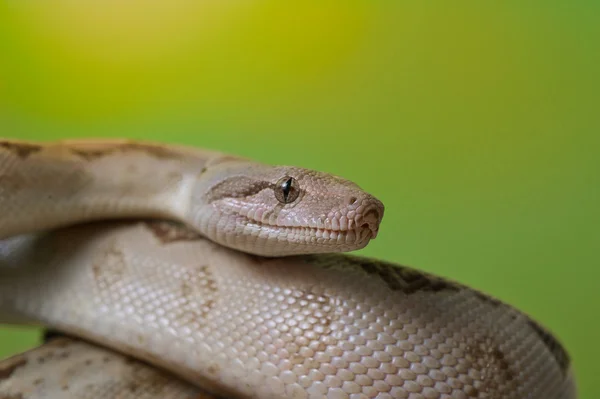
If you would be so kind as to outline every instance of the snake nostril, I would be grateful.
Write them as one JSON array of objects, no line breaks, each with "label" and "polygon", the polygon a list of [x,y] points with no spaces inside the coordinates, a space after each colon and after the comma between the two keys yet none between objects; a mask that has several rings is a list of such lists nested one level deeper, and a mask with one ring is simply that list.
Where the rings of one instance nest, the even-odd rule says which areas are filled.
[{"label": "snake nostril", "polygon": [[361,230],[367,230],[371,231],[371,236],[372,238],[376,237],[378,231],[379,225],[381,218],[380,212],[376,209],[370,209],[363,215],[357,220],[357,225],[360,225]]},{"label": "snake nostril", "polygon": [[375,209],[371,209],[364,215],[363,219],[370,224],[375,224],[379,222],[380,216],[379,212]]},{"label": "snake nostril", "polygon": [[352,205],[356,203],[358,199],[356,197],[352,196],[348,198],[348,205]]}]

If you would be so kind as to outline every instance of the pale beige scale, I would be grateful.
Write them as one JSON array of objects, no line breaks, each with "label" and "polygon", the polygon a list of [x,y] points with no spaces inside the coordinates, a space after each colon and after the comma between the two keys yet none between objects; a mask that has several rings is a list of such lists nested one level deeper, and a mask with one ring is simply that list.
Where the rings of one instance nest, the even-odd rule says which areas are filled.
[{"label": "pale beige scale", "polygon": [[83,341],[62,337],[23,353],[10,358],[0,363],[0,392],[3,398],[39,399],[56,398],[85,399],[109,398],[114,399],[219,399],[211,395],[165,371],[158,369],[140,361]]},{"label": "pale beige scale", "polygon": [[[0,322],[41,325],[88,341],[62,339],[0,363],[0,396],[40,398],[40,377],[51,397],[95,397],[152,398],[157,389],[165,389],[162,398],[202,397],[207,392],[230,398],[397,398],[420,399],[480,398],[505,399],[575,399],[577,395],[568,354],[549,332],[518,310],[465,286],[403,266],[340,253],[364,247],[377,233],[384,205],[350,181],[323,173],[292,167],[275,167],[210,152],[195,152],[189,148],[130,142],[109,142],[99,145],[6,142],[0,148],[0,181],[14,181],[0,189],[0,205],[11,211],[0,226]],[[84,358],[97,359],[68,378],[69,396],[60,396],[61,376]],[[31,358],[50,350],[56,366],[35,365]],[[123,388],[140,373],[154,377],[138,378],[136,391],[128,393]],[[62,342],[74,354],[62,359],[55,342]],[[105,370],[97,364],[103,355],[112,360]],[[85,384],[98,390],[95,396],[86,396]],[[151,389],[153,378],[163,382]]]}]

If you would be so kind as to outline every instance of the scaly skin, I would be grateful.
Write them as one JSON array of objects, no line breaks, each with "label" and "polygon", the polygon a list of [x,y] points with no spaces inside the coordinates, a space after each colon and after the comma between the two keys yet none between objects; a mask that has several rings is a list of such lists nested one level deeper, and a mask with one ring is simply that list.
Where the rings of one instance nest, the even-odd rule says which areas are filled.
[{"label": "scaly skin", "polygon": [[8,399],[58,399],[62,398],[77,399],[219,399],[179,379],[168,373],[126,356],[86,342],[61,336],[38,347],[0,362],[0,397]]},{"label": "scaly skin", "polygon": [[[384,210],[382,203],[350,181],[322,172],[290,166],[272,166],[221,153],[179,146],[127,140],[77,140],[49,142],[32,142],[0,140],[0,181],[3,185],[0,200],[3,216],[0,220],[0,238],[73,224],[78,222],[120,218],[166,218],[181,221],[213,241],[233,249],[264,256],[283,256],[309,253],[350,251],[363,248],[377,233]],[[281,203],[276,197],[287,177],[295,178],[296,199],[288,203]]]},{"label": "scaly skin", "polygon": [[72,227],[42,235],[17,237],[6,241],[0,251],[0,309],[15,322],[39,324],[82,337],[165,368],[196,385],[229,398],[437,398],[570,399],[575,397],[568,356],[555,339],[524,315],[506,305],[463,286],[396,265],[340,254],[307,255],[298,257],[264,258],[229,250],[171,224],[138,222],[122,224],[106,223]]},{"label": "scaly skin", "polygon": [[[376,233],[383,214],[383,204],[348,181],[322,173],[291,167],[272,167],[233,157],[178,147],[128,141],[35,143],[0,141],[0,205],[5,210],[0,226],[0,292],[0,322],[37,324],[78,336],[162,368],[213,393],[235,398],[420,398],[574,399],[576,392],[568,355],[554,338],[530,318],[507,305],[464,286],[397,265],[340,254],[314,254],[362,248]],[[42,232],[37,231],[85,221],[135,217],[139,221],[91,223]],[[150,217],[178,220],[188,228],[170,222],[141,220]],[[118,377],[112,374],[105,377],[117,384]],[[91,377],[82,376],[76,383],[83,384]]]}]

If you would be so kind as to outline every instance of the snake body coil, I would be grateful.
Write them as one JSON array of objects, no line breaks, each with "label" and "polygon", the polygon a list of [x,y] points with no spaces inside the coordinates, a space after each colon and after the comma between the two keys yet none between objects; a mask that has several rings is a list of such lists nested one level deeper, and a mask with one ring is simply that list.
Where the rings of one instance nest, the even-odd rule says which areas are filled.
[{"label": "snake body coil", "polygon": [[[56,370],[66,370],[77,364],[82,373],[65,388],[78,392],[117,392],[131,398],[190,397],[198,387],[226,397],[255,398],[417,398],[575,399],[576,393],[569,357],[558,341],[539,324],[510,306],[460,284],[398,265],[339,253],[364,247],[377,233],[384,212],[381,202],[345,179],[301,168],[270,166],[227,155],[183,147],[131,141],[80,141],[35,143],[15,141],[0,141],[0,206],[3,211],[0,248],[0,322],[42,325],[102,346],[66,341],[61,348],[72,348],[72,359],[60,358]],[[0,375],[0,395],[49,392],[59,383],[43,379],[25,354],[11,360]],[[168,382],[168,396],[149,396],[148,388],[124,394],[123,382],[134,370],[123,356],[130,356],[171,372],[187,383]],[[111,366],[86,375],[83,358],[97,359],[103,352]],[[160,372],[137,365],[149,375]]]}]

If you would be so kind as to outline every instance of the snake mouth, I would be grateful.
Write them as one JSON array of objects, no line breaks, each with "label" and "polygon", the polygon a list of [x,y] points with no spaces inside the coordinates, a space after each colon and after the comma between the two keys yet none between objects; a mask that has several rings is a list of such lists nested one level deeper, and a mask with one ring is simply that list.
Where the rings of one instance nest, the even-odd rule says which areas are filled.
[{"label": "snake mouth", "polygon": [[304,244],[317,244],[329,246],[336,246],[345,247],[352,246],[361,247],[377,236],[377,229],[372,226],[365,223],[354,228],[346,229],[323,228],[308,226],[289,226],[272,224],[255,220],[242,216],[242,224],[246,227],[258,232],[258,238],[272,239],[301,245]]},{"label": "snake mouth", "polygon": [[378,235],[379,226],[383,216],[383,205],[377,201],[349,211],[339,213],[334,217],[321,216],[305,220],[303,224],[299,224],[297,220],[292,220],[288,223],[284,220],[274,224],[276,217],[264,217],[260,220],[252,214],[236,213],[246,227],[250,227],[259,237],[281,241],[285,242],[328,245],[329,246],[363,246]]},{"label": "snake mouth", "polygon": [[315,215],[310,212],[304,217],[300,211],[277,213],[268,209],[244,207],[237,202],[213,204],[216,211],[206,230],[208,235],[218,242],[246,252],[267,256],[275,256],[314,253],[355,251],[363,248],[373,239],[377,237],[379,226],[383,216],[383,207],[379,202],[374,201],[349,209],[333,210],[325,214]]}]

